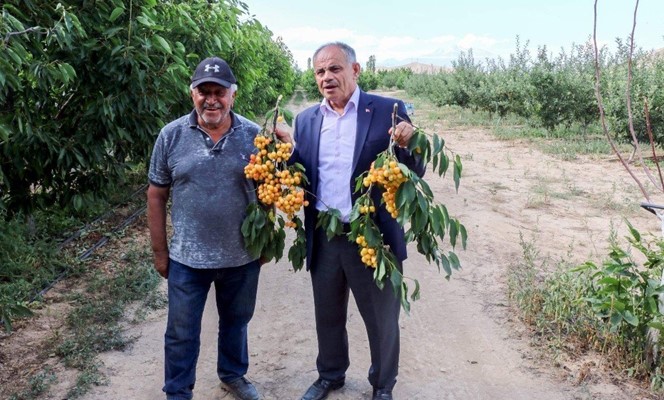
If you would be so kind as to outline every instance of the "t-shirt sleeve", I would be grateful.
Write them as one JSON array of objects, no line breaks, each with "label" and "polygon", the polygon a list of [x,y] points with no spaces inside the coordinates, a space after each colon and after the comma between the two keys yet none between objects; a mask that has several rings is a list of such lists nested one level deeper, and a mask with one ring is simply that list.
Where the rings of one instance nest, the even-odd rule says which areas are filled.
[{"label": "t-shirt sleeve", "polygon": [[167,149],[165,136],[162,130],[155,143],[151,157],[148,175],[148,179],[150,183],[160,187],[167,187],[171,185],[172,179],[171,171],[168,164]]}]

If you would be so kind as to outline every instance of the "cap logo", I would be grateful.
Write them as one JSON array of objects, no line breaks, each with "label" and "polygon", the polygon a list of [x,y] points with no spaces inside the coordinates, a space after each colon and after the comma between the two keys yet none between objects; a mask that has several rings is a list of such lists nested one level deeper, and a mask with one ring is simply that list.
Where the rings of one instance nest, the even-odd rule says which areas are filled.
[{"label": "cap logo", "polygon": [[213,65],[207,64],[205,67],[205,72],[209,72],[212,69],[214,69],[214,72],[217,73],[219,72],[220,66],[215,64]]}]

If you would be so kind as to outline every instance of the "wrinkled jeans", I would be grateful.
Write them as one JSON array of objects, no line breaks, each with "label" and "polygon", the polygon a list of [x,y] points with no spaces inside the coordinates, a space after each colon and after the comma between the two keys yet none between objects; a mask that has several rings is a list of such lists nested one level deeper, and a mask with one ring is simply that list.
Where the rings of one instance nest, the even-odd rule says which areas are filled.
[{"label": "wrinkled jeans", "polygon": [[245,375],[248,368],[247,326],[254,313],[260,265],[257,261],[238,267],[217,269],[194,269],[170,259],[168,282],[168,319],[165,337],[165,384],[163,388],[168,400],[188,400],[192,398],[196,375],[196,366],[200,349],[201,320],[209,289],[213,282],[215,286],[217,307],[219,319],[217,374],[222,381],[228,382]]}]

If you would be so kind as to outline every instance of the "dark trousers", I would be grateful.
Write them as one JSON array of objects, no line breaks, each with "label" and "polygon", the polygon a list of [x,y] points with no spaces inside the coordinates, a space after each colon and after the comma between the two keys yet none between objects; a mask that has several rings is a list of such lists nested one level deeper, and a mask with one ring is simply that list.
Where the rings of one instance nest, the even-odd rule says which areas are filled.
[{"label": "dark trousers", "polygon": [[365,266],[361,261],[356,244],[349,242],[345,236],[338,236],[328,241],[323,231],[318,229],[315,235],[314,249],[315,255],[311,270],[319,353],[317,359],[317,368],[321,378],[334,381],[344,378],[349,364],[348,338],[346,327],[349,290],[351,290],[367,331],[371,355],[371,364],[368,375],[368,380],[374,388],[391,390],[395,384],[398,371],[399,353],[399,324],[400,304],[388,282],[381,291],[373,280],[373,269]]},{"label": "dark trousers", "polygon": [[169,265],[168,292],[169,305],[167,327],[165,337],[165,384],[163,389],[169,399],[191,399],[196,377],[196,366],[200,348],[200,339],[202,315],[210,287],[214,282],[219,320],[217,374],[222,381],[231,381],[246,374],[249,363],[247,336],[247,326],[254,313],[260,266],[257,261],[239,267],[216,269],[194,269],[170,259]]}]

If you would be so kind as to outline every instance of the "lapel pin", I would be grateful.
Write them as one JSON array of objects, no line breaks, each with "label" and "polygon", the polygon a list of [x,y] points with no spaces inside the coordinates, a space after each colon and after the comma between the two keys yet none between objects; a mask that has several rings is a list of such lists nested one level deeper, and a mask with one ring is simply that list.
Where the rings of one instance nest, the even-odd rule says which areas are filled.
[{"label": "lapel pin", "polygon": [[367,107],[365,110],[366,113],[369,113],[370,111],[369,107],[368,109]]}]

